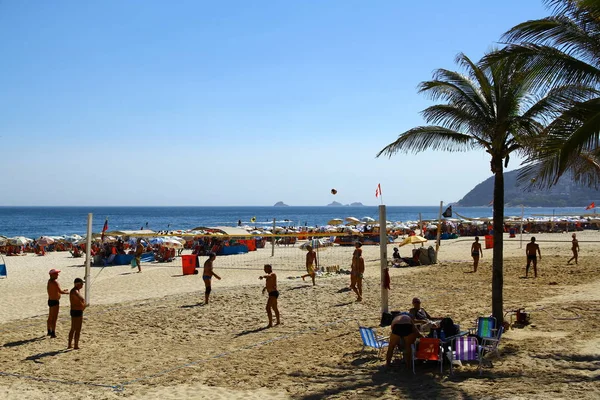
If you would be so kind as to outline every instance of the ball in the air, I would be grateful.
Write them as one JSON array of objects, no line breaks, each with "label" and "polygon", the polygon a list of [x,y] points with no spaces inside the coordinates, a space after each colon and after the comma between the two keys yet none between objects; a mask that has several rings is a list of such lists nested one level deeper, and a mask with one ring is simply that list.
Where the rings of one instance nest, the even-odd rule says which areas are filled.
[{"label": "ball in the air", "polygon": [[338,194],[337,193],[337,190],[335,189],[331,189],[331,193],[334,195]]}]

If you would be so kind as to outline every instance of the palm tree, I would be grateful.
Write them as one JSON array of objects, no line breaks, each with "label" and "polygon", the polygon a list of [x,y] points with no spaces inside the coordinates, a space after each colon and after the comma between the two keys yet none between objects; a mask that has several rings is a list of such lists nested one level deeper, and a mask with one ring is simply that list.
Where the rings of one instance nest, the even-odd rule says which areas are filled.
[{"label": "palm tree", "polygon": [[491,171],[494,175],[493,216],[494,241],[492,287],[492,311],[498,322],[503,320],[503,246],[504,212],[504,170],[508,165],[510,154],[517,153],[526,156],[532,153],[544,130],[546,122],[561,114],[566,107],[582,97],[577,87],[567,86],[551,90],[541,96],[534,96],[535,81],[519,59],[505,59],[485,65],[477,65],[464,55],[459,53],[456,61],[465,70],[466,74],[440,69],[435,72],[433,80],[420,83],[419,91],[430,95],[434,101],[443,99],[444,103],[428,107],[422,113],[427,123],[432,125],[415,127],[399,135],[397,139],[382,149],[376,156],[386,155],[390,157],[398,152],[420,152],[425,150],[466,151],[483,148],[491,157]]},{"label": "palm tree", "polygon": [[[518,57],[524,60],[528,69],[535,73],[536,83],[541,86],[582,85],[600,88],[600,0],[544,0],[554,14],[546,18],[524,22],[514,27],[505,34],[503,39],[510,43],[506,48],[488,57],[488,61],[493,62],[504,57]],[[589,91],[591,96],[564,113],[548,126],[547,138],[532,159],[540,161],[529,165],[521,176],[521,181],[533,182],[533,186],[548,187],[555,183],[565,171],[570,171],[577,182],[591,186],[600,184],[600,94]]]}]

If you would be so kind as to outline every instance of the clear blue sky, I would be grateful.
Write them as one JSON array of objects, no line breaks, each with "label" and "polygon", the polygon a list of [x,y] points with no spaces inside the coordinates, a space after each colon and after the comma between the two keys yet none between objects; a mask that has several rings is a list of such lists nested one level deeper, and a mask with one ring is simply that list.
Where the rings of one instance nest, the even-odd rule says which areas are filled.
[{"label": "clear blue sky", "polygon": [[[2,173],[0,205],[271,205],[280,200],[290,205],[325,205],[332,201],[376,204],[375,187],[381,183],[386,205],[433,205],[460,200],[473,186],[491,176],[485,152],[457,153],[430,152],[375,159],[376,153],[405,130],[424,123],[419,112],[431,103],[415,90],[419,82],[429,79],[436,68],[455,68],[454,57],[462,51],[476,61],[498,41],[501,34],[519,22],[549,15],[541,0],[509,0],[490,2],[482,0],[378,1],[125,1],[0,1],[0,169]],[[335,197],[330,194],[331,187],[339,191]],[[519,165],[511,159],[511,169]]]}]

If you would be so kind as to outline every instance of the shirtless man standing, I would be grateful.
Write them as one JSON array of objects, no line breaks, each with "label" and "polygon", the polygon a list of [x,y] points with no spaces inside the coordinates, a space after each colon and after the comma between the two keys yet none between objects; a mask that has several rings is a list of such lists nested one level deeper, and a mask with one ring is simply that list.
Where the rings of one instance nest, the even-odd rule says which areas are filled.
[{"label": "shirtless man standing", "polygon": [[61,294],[67,294],[69,293],[68,289],[62,290],[57,280],[58,274],[62,271],[54,269],[49,270],[50,279],[48,281],[47,286],[48,300],[49,314],[47,322],[47,335],[52,338],[56,338],[55,330],[59,311],[59,301],[61,297]]},{"label": "shirtless man standing", "polygon": [[273,317],[272,313],[275,312],[276,321],[276,325],[280,325],[280,316],[277,303],[278,299],[279,293],[277,289],[277,279],[276,274],[272,272],[272,266],[268,264],[264,264],[264,269],[265,275],[259,277],[260,280],[266,279],[265,288],[263,288],[263,294],[266,290],[268,293],[268,300],[266,305],[266,309],[269,321],[268,327],[272,327],[273,325],[272,321]]},{"label": "shirtless man standing", "polygon": [[312,280],[313,286],[315,286],[315,269],[317,262],[317,255],[315,251],[313,249],[310,245],[306,247],[307,251],[308,251],[306,255],[306,264],[307,274],[303,275],[302,278],[304,281],[306,277],[310,276]]},{"label": "shirtless man standing", "polygon": [[[70,313],[71,317],[71,327],[68,339],[68,349],[79,350],[79,340],[82,326],[83,312],[86,306],[84,297],[81,295],[80,290],[84,285],[84,281],[80,278],[76,278],[74,281],[74,288],[70,292],[70,301],[71,309]],[[74,341],[74,347],[72,347],[73,339]]]},{"label": "shirtless man standing", "polygon": [[364,260],[362,256],[362,242],[356,242],[355,246],[355,250],[353,253],[353,257],[351,271],[351,288],[357,295],[357,302],[362,301],[362,283],[364,271],[365,269]]},{"label": "shirtless man standing", "polygon": [[208,253],[209,259],[205,261],[204,266],[202,278],[205,284],[205,305],[209,304],[209,296],[211,292],[211,280],[213,276],[220,280],[222,279],[213,271],[213,263],[216,258],[216,254],[214,252]]},{"label": "shirtless man standing", "polygon": [[471,253],[473,260],[474,271],[472,272],[477,272],[478,264],[480,256],[482,257],[482,248],[480,243],[479,242],[479,237],[476,236],[471,248]]},{"label": "shirtless man standing", "polygon": [[571,264],[569,263],[574,260],[576,265],[578,262],[578,256],[579,246],[577,238],[576,240],[576,235],[574,232],[572,235],[572,248],[573,256],[567,263],[567,264]]},{"label": "shirtless man standing", "polygon": [[526,273],[525,277],[527,278],[530,265],[533,261],[534,277],[537,277],[537,258],[536,253],[538,254],[541,261],[541,254],[540,250],[539,245],[535,243],[535,237],[531,237],[531,242],[526,245],[526,252],[527,258]]}]

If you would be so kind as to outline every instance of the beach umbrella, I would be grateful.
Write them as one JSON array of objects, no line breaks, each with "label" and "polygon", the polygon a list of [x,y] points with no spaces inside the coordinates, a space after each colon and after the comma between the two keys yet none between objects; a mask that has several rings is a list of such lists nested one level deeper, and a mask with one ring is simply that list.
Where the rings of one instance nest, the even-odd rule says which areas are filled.
[{"label": "beach umbrella", "polygon": [[183,248],[183,244],[180,242],[176,240],[169,238],[167,240],[166,238],[162,244],[162,246],[169,248],[179,249]]},{"label": "beach umbrella", "polygon": [[32,239],[25,238],[25,237],[20,236],[18,237],[14,237],[9,239],[8,241],[10,245],[22,246],[32,241]]},{"label": "beach umbrella", "polygon": [[366,216],[362,218],[362,222],[367,223],[371,223],[375,222],[375,219],[374,219],[370,217]]},{"label": "beach umbrella", "polygon": [[150,238],[149,243],[152,245],[162,245],[165,241],[165,239],[161,237]]},{"label": "beach umbrella", "polygon": [[75,243],[83,239],[83,237],[79,235],[75,234],[67,236],[63,236],[63,240],[69,243]]},{"label": "beach umbrella", "polygon": [[399,247],[402,246],[409,244],[413,244],[424,243],[428,241],[426,238],[416,235],[412,236],[409,236],[402,240],[403,241],[398,244]]},{"label": "beach umbrella", "polygon": [[361,221],[357,218],[353,217],[348,217],[344,220],[350,224],[355,225],[360,224]]},{"label": "beach umbrella", "polygon": [[174,236],[169,239],[171,239],[177,241],[183,245],[187,242],[186,239],[180,237]]},{"label": "beach umbrella", "polygon": [[[132,237],[126,242],[128,243],[130,247],[133,247],[137,245],[137,238],[133,237]],[[143,239],[142,238],[141,243],[143,246],[147,246],[147,242]]]},{"label": "beach umbrella", "polygon": [[54,243],[55,240],[51,238],[46,236],[42,236],[37,240],[37,244],[41,246],[46,246]]},{"label": "beach umbrella", "polygon": [[328,225],[332,225],[335,226],[339,225],[343,223],[343,220],[338,218],[334,218],[336,219],[332,219],[327,222]]}]

